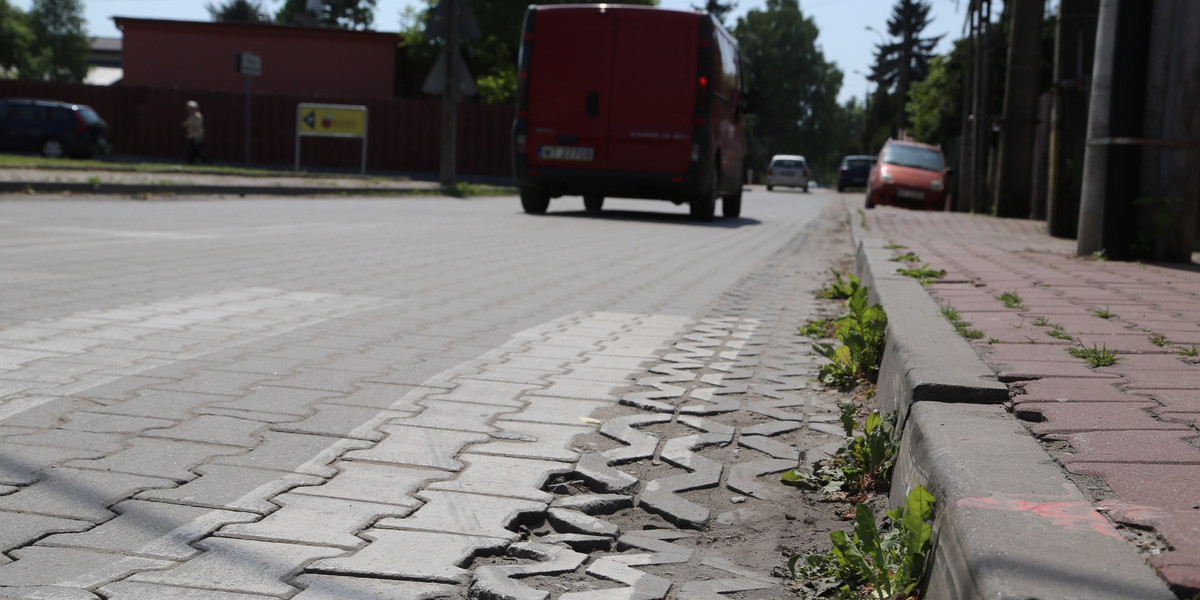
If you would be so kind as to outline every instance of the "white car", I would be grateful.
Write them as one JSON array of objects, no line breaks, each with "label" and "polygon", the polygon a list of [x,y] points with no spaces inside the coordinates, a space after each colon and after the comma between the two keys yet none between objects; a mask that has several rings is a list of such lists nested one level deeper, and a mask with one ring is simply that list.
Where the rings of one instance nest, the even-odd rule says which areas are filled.
[{"label": "white car", "polygon": [[776,186],[800,187],[804,192],[808,192],[811,180],[810,171],[804,156],[796,155],[775,155],[771,160],[767,170],[767,183],[766,187],[769,192]]}]

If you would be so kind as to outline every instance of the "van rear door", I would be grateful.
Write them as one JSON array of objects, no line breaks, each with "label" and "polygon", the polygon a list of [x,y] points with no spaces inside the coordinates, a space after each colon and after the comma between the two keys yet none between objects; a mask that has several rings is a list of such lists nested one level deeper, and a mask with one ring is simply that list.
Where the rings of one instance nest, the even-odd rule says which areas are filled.
[{"label": "van rear door", "polygon": [[538,13],[530,67],[527,164],[586,169],[605,169],[609,167],[608,129],[610,102],[608,98],[612,75],[612,50],[616,11],[597,7],[545,10]]},{"label": "van rear door", "polygon": [[603,104],[611,106],[609,120],[610,156],[608,166],[612,170],[679,173],[687,171],[689,165],[695,96],[699,37],[699,15],[679,12],[627,8],[618,11],[612,54],[612,79],[610,97]]}]

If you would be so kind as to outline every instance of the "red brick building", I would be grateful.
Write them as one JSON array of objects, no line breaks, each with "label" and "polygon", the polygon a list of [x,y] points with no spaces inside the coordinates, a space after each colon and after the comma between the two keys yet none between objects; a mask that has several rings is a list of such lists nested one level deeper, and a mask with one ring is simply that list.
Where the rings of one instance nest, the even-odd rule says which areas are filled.
[{"label": "red brick building", "polygon": [[183,21],[114,17],[115,24],[123,33],[123,85],[187,90],[236,91],[245,89],[245,76],[235,70],[235,55],[240,52],[250,52],[262,58],[262,75],[253,79],[252,86],[255,93],[368,98],[393,98],[398,36],[392,33],[264,24],[247,24]]}]

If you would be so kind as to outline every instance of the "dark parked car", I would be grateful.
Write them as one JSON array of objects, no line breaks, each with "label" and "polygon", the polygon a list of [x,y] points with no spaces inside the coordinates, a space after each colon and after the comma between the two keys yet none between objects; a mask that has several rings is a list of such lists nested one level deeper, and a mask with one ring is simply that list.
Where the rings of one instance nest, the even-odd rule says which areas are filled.
[{"label": "dark parked car", "polygon": [[869,173],[876,160],[875,156],[863,155],[849,155],[844,158],[838,172],[837,190],[841,192],[850,187],[866,187]]},{"label": "dark parked car", "polygon": [[16,99],[0,99],[0,151],[38,152],[47,157],[58,158],[65,156],[86,157],[110,152],[112,147],[110,142],[108,125],[91,107],[48,100]]}]

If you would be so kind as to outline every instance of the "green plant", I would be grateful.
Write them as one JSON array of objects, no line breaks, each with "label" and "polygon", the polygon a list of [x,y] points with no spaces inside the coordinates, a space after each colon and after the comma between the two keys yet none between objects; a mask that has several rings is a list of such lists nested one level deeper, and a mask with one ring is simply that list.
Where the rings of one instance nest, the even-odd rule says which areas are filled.
[{"label": "green plant", "polygon": [[1054,327],[1054,324],[1050,322],[1047,318],[1043,317],[1039,317],[1034,320],[1032,324],[1035,326],[1047,326]]},{"label": "green plant", "polygon": [[899,449],[900,437],[893,434],[897,418],[895,413],[882,414],[876,410],[871,412],[864,421],[861,434],[855,435],[857,405],[852,401],[839,401],[840,417],[846,437],[841,447],[832,457],[818,461],[811,473],[792,470],[785,472],[780,479],[785,483],[810,487],[829,494],[845,491],[854,494],[860,494],[887,489]]},{"label": "green plant", "polygon": [[1189,348],[1181,348],[1180,355],[1192,357],[1200,355],[1200,346],[1194,344]]},{"label": "green plant", "polygon": [[1069,340],[1074,340],[1074,337],[1064,331],[1061,325],[1049,329],[1046,333],[1049,336],[1056,339]]},{"label": "green plant", "polygon": [[865,231],[870,231],[870,228],[867,223],[867,216],[865,212],[861,207],[857,211],[860,217],[860,225]]},{"label": "green plant", "polygon": [[849,313],[837,320],[835,330],[837,339],[842,343],[836,347],[831,344],[815,343],[813,349],[831,362],[819,368],[819,377],[823,384],[840,387],[849,387],[861,379],[875,382],[884,347],[884,337],[887,321],[886,315],[879,305],[870,305],[867,299],[868,288],[860,286],[848,300]]},{"label": "green plant", "polygon": [[1153,344],[1159,347],[1165,347],[1170,344],[1170,343],[1166,336],[1160,333],[1156,333],[1150,336],[1149,341]]},{"label": "green plant", "polygon": [[896,262],[918,262],[921,260],[919,256],[914,253],[910,251],[902,255],[893,257],[888,260]]},{"label": "green plant", "polygon": [[807,322],[798,329],[801,334],[813,338],[826,338],[834,336],[836,322],[829,319],[815,319]]},{"label": "green plant", "polygon": [[1106,347],[1098,348],[1093,344],[1092,348],[1089,348],[1081,346],[1067,349],[1073,357],[1085,359],[1092,367],[1099,367],[1110,366],[1121,360],[1116,351],[1108,350]]},{"label": "green plant", "polygon": [[1023,300],[1016,291],[1004,292],[995,298],[999,300],[1008,308],[1013,309],[1024,309]]},{"label": "green plant", "polygon": [[1002,341],[997,338],[991,337],[993,338],[989,338],[987,343],[990,344],[994,344],[999,343]]},{"label": "green plant", "polygon": [[941,308],[941,313],[953,326],[956,332],[961,336],[967,339],[979,339],[985,336],[982,331],[970,328],[971,323],[961,319],[960,314],[955,308],[947,305]]},{"label": "green plant", "polygon": [[932,523],[935,498],[919,484],[907,496],[904,506],[886,513],[891,525],[890,531],[881,535],[872,509],[866,504],[856,504],[853,536],[840,531],[831,532],[830,537],[833,548],[825,554],[792,555],[787,566],[807,598],[828,597],[843,599],[867,598],[881,600],[916,597],[931,545]]},{"label": "green plant", "polygon": [[1107,253],[1105,249],[1101,249],[1093,252],[1089,254],[1089,258],[1102,262],[1107,260]]},{"label": "green plant", "polygon": [[1092,311],[1092,314],[1097,317],[1104,319],[1111,319],[1117,316],[1114,313],[1110,312],[1107,305],[1104,310],[1096,309]]},{"label": "green plant", "polygon": [[884,249],[905,249],[908,247],[903,245],[893,243],[889,243],[885,245],[884,244]]},{"label": "green plant", "polygon": [[847,299],[851,297],[862,287],[860,279],[853,275],[848,275],[846,279],[843,279],[842,274],[836,270],[832,270],[835,279],[825,288],[817,292],[818,297],[829,299]]},{"label": "green plant", "polygon": [[933,278],[939,278],[945,276],[946,272],[943,270],[929,269],[927,263],[919,268],[906,268],[902,267],[897,269],[897,272],[903,275],[916,278],[922,285],[928,285]]}]

